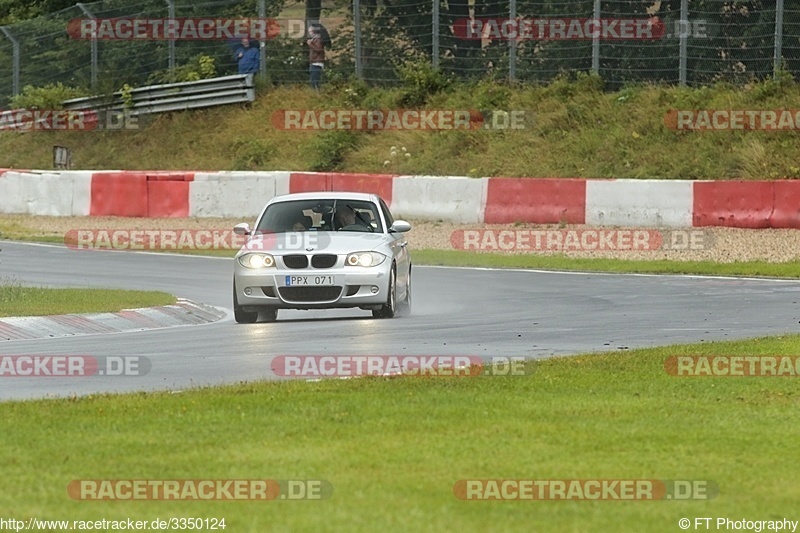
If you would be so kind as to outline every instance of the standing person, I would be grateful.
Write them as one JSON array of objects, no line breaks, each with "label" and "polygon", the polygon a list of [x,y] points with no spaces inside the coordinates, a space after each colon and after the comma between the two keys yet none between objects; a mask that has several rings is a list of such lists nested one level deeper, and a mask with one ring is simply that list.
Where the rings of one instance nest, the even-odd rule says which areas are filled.
[{"label": "standing person", "polygon": [[234,57],[238,64],[238,70],[239,74],[258,73],[260,66],[259,49],[250,46],[250,40],[247,38],[242,38],[241,45],[235,53]]},{"label": "standing person", "polygon": [[310,84],[315,90],[319,90],[324,66],[325,56],[324,43],[321,34],[320,27],[312,24],[309,28],[309,38],[307,42],[309,49],[309,60]]}]

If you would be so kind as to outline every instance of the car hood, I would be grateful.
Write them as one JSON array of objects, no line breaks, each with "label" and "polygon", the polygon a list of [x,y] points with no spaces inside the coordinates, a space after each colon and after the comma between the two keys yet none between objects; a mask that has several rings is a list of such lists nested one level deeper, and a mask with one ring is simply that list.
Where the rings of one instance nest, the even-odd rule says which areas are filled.
[{"label": "car hood", "polygon": [[387,245],[391,239],[389,235],[378,233],[374,233],[322,231],[307,231],[252,236],[240,252],[264,252],[276,255],[316,253],[326,253],[340,255],[360,251],[373,251]]}]

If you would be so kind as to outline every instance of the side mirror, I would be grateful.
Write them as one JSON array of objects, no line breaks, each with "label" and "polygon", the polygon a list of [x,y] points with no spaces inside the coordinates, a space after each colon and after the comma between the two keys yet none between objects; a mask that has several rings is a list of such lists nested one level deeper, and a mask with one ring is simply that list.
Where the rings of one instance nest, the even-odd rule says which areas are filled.
[{"label": "side mirror", "polygon": [[251,234],[251,229],[248,223],[241,223],[234,226],[233,230],[235,234],[240,235],[247,236]]},{"label": "side mirror", "polygon": [[410,231],[412,227],[410,223],[400,220],[395,220],[389,231],[391,232],[404,233]]}]

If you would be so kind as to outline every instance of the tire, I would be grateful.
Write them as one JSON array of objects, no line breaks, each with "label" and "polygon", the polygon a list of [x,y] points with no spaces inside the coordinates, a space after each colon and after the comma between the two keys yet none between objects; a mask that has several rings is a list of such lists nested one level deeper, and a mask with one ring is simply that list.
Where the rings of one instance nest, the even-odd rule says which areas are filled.
[{"label": "tire", "polygon": [[259,316],[263,321],[268,322],[275,322],[277,319],[278,309],[274,307],[267,307],[262,310]]},{"label": "tire", "polygon": [[387,301],[380,309],[371,311],[374,318],[394,318],[397,313],[397,303],[396,270],[393,264],[390,274],[389,287]]},{"label": "tire", "polygon": [[259,312],[245,312],[239,305],[235,287],[234,283],[233,292],[233,299],[234,317],[236,322],[242,324],[252,324],[257,322],[259,317]]},{"label": "tire", "polygon": [[398,316],[402,317],[406,317],[410,316],[412,309],[412,303],[411,280],[411,266],[409,266],[408,278],[407,285],[406,295],[403,301],[399,304],[398,309]]}]

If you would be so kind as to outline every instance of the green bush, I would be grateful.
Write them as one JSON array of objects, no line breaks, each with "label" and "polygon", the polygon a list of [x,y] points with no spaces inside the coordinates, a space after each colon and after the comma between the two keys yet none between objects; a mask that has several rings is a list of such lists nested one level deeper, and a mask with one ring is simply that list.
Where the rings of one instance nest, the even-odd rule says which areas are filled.
[{"label": "green bush", "polygon": [[416,107],[425,105],[429,97],[445,90],[452,85],[452,81],[439,69],[432,66],[428,61],[424,60],[408,61],[397,68],[402,84],[402,90],[399,105]]},{"label": "green bush", "polygon": [[323,132],[315,137],[311,144],[311,149],[314,155],[312,159],[310,170],[318,172],[323,171],[331,171],[338,170],[344,161],[345,156],[359,146],[361,139],[357,133],[347,130],[332,130]]},{"label": "green bush", "polygon": [[62,109],[64,101],[75,98],[83,97],[89,94],[87,90],[80,88],[65,86],[60,82],[55,84],[50,84],[40,87],[36,87],[29,85],[25,86],[20,94],[11,98],[10,103],[11,107],[15,109]]},{"label": "green bush", "polygon": [[262,169],[277,153],[275,146],[270,146],[257,139],[240,139],[231,143],[229,148],[234,154],[233,170],[257,170]]},{"label": "green bush", "polygon": [[193,57],[187,64],[178,66],[173,70],[166,69],[155,72],[148,79],[148,84],[160,84],[175,83],[197,81],[216,77],[217,73],[216,60],[210,56],[201,54]]}]

